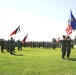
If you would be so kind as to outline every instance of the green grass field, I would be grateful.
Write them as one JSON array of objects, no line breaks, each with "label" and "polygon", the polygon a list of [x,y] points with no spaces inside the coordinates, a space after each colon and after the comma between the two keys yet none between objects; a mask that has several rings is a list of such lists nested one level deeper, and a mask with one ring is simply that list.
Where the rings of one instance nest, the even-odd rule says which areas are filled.
[{"label": "green grass field", "polygon": [[5,53],[1,53],[0,51],[0,75],[76,75],[76,50],[74,49],[72,49],[71,54],[69,59],[65,58],[67,59],[62,59],[61,56],[61,49],[57,48],[56,50],[50,49],[45,49],[39,48],[41,49],[37,48],[23,48],[23,50],[21,51],[15,50],[15,55],[12,55],[8,53],[5,51]]}]

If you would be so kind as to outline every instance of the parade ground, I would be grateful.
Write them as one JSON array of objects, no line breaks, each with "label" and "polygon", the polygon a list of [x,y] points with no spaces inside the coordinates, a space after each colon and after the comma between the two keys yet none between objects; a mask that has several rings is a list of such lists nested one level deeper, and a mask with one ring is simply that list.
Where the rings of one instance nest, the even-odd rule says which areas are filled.
[{"label": "parade ground", "polygon": [[61,50],[60,48],[56,48],[55,50],[51,48],[50,49],[36,48],[24,48],[20,51],[19,51],[16,49],[14,53],[13,55],[12,53],[12,55],[5,50],[4,49],[4,53],[1,53],[0,51],[0,75],[76,75],[76,48],[72,49],[71,52],[70,58],[66,58],[65,56],[65,59],[62,59],[61,56]]}]

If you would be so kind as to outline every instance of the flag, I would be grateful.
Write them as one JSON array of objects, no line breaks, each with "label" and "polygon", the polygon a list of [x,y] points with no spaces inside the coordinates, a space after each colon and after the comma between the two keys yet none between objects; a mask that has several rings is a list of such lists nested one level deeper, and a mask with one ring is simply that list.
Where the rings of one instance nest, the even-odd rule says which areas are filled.
[{"label": "flag", "polygon": [[26,36],[23,38],[23,42],[25,42],[28,35],[27,33]]},{"label": "flag", "polygon": [[68,27],[66,29],[67,36],[70,36],[68,35],[72,34],[72,30],[73,30],[70,24],[68,22]]},{"label": "flag", "polygon": [[76,28],[76,20],[72,12],[72,11],[69,12],[71,13],[70,20],[70,24],[73,30],[75,30]]},{"label": "flag", "polygon": [[20,30],[20,26],[19,26],[9,35],[11,36],[17,33],[18,32],[19,34]]},{"label": "flag", "polygon": [[60,36],[57,40],[58,43],[60,40]]}]

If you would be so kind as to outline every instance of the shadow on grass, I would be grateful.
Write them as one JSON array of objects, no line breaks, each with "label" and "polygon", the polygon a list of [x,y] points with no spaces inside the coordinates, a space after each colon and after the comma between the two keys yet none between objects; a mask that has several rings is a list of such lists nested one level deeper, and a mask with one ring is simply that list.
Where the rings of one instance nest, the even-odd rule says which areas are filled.
[{"label": "shadow on grass", "polygon": [[76,58],[69,58],[65,60],[76,61]]},{"label": "shadow on grass", "polygon": [[22,54],[18,54],[12,53],[11,55],[20,56],[24,56]]}]

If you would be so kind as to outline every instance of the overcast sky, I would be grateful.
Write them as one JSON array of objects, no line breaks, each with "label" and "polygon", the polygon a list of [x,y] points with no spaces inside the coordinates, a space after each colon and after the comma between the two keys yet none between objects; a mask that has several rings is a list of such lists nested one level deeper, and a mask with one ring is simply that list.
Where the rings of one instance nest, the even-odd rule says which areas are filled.
[{"label": "overcast sky", "polygon": [[[74,16],[76,17],[76,0],[0,0],[0,38],[8,39],[12,38],[10,36],[10,34],[20,25],[21,32],[16,34],[16,35],[11,36],[15,38],[15,40],[19,40],[17,39],[23,40],[23,39],[28,32],[28,37],[26,41],[51,41],[53,37],[57,39],[58,37],[62,38],[62,35],[66,35],[66,34],[65,30],[68,24],[68,20],[70,13],[70,7],[72,11]],[[73,32],[72,37],[73,38],[75,37],[76,33],[76,32]]]}]

